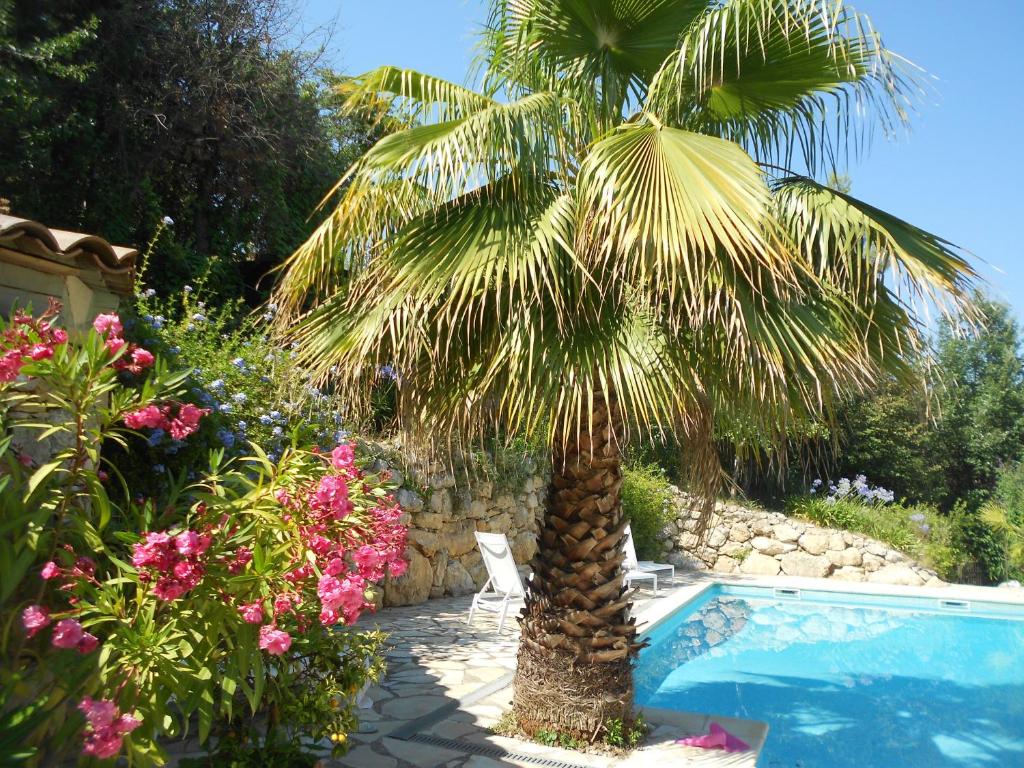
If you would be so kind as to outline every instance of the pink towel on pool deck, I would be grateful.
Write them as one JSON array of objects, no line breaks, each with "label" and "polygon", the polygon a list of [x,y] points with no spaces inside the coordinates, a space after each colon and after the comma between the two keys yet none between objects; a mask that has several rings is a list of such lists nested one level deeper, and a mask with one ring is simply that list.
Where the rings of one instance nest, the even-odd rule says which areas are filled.
[{"label": "pink towel on pool deck", "polygon": [[678,739],[675,743],[683,745],[711,749],[723,749],[727,752],[749,751],[750,746],[739,738],[729,733],[718,723],[712,722],[710,726],[710,733],[699,736]]}]

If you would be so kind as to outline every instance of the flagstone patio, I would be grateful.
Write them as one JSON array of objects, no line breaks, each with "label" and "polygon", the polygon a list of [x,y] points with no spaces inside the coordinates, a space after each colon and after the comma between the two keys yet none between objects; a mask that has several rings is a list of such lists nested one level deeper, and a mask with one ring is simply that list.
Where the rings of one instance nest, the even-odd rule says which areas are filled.
[{"label": "flagstone patio", "polygon": [[[509,621],[499,635],[496,615],[480,613],[472,626],[466,624],[471,597],[437,599],[417,606],[385,609],[363,621],[389,634],[388,671],[385,679],[366,694],[373,707],[361,711],[362,731],[350,734],[352,747],[346,757],[322,760],[322,768],[481,768],[528,765],[511,757],[509,753],[526,754],[553,761],[546,764],[592,768],[611,768],[624,762],[615,758],[567,751],[498,736],[490,730],[510,707],[512,677],[519,634],[517,622]],[[640,592],[634,610],[638,612],[655,597],[649,592]],[[469,744],[491,751],[491,756],[464,751]]]}]

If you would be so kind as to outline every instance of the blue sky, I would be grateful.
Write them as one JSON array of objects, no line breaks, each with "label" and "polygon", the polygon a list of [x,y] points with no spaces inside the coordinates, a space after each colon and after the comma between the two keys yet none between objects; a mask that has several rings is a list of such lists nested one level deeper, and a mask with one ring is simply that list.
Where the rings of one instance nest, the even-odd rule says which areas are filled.
[{"label": "blue sky", "polygon": [[[1018,36],[1024,25],[1024,0],[861,0],[853,6],[869,15],[889,47],[926,69],[935,79],[936,96],[922,105],[909,133],[892,142],[878,137],[866,157],[850,166],[854,194],[968,249],[986,263],[978,264],[994,295],[1012,304],[1024,321],[1024,241],[1016,227],[1024,225],[1024,63]],[[474,32],[485,19],[485,0],[306,0],[301,22],[308,28],[334,20],[336,24],[327,59],[338,70],[353,74],[384,64],[412,67],[463,83],[473,52]]]}]

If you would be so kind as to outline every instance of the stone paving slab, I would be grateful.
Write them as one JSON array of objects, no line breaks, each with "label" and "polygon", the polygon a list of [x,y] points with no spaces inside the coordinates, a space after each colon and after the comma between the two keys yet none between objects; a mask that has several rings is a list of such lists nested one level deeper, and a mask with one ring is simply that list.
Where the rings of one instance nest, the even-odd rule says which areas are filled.
[{"label": "stone paving slab", "polygon": [[[368,627],[388,633],[388,672],[382,682],[368,691],[371,708],[360,711],[361,732],[349,735],[356,745],[345,757],[320,761],[322,768],[485,768],[527,765],[516,761],[466,753],[443,747],[389,737],[398,729],[407,729],[413,721],[446,706],[453,711],[417,731],[436,737],[561,760],[591,768],[610,768],[616,761],[610,757],[578,753],[498,736],[490,730],[511,706],[511,687],[505,686],[478,701],[457,707],[459,700],[514,673],[520,631],[515,621],[507,621],[503,632],[497,632],[497,616],[479,612],[472,626],[465,623],[472,597],[440,598],[415,606],[385,609],[363,619]],[[636,600],[635,611],[653,596]]]}]

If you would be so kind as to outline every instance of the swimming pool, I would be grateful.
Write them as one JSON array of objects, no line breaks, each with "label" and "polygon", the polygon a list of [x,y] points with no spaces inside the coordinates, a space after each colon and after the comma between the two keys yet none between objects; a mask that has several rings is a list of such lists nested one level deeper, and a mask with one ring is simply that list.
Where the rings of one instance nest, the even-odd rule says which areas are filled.
[{"label": "swimming pool", "polygon": [[641,652],[635,678],[639,705],[767,721],[770,728],[758,765],[762,768],[983,768],[1024,765],[1024,606],[996,603],[943,603],[932,597],[912,598],[715,585],[646,632],[651,644]]}]

